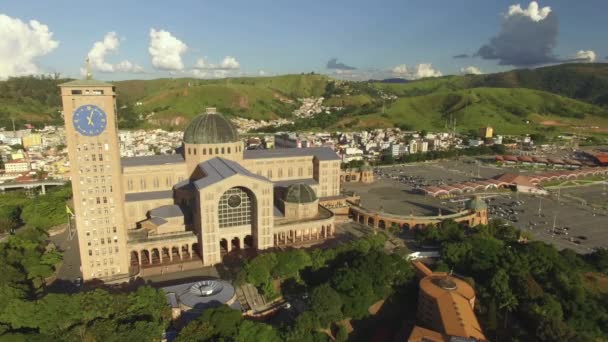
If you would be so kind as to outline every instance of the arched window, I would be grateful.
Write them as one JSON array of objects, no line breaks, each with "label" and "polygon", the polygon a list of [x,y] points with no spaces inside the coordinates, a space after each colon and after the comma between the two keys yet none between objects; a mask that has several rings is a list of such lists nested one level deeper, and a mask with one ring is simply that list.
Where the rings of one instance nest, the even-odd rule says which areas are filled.
[{"label": "arched window", "polygon": [[228,147],[227,149],[227,153],[230,154],[231,154],[231,147]]},{"label": "arched window", "polygon": [[209,150],[209,155],[213,155],[213,150],[211,147]]},{"label": "arched window", "polygon": [[188,155],[192,154],[191,153],[191,149],[189,148],[186,150],[188,151]]},{"label": "arched window", "polygon": [[252,222],[252,198],[248,191],[240,187],[235,187],[226,191],[220,198],[218,206],[218,210],[219,224],[220,228],[241,226],[246,225],[250,225]]},{"label": "arched window", "polygon": [[219,148],[216,147],[215,149],[215,153],[216,155],[219,154]]},{"label": "arched window", "polygon": [[221,149],[221,153],[222,155],[225,154],[225,150],[223,146]]},{"label": "arched window", "polygon": [[193,154],[196,155],[197,153],[197,148],[193,148]]},{"label": "arched window", "polygon": [[202,154],[205,155],[206,155],[206,148],[202,148]]}]

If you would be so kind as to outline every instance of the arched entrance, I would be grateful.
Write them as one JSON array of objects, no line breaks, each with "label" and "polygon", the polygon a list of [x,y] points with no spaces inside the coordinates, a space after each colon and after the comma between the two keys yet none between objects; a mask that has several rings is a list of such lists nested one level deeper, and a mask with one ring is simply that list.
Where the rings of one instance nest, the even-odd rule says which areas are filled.
[{"label": "arched entrance", "polygon": [[133,266],[138,266],[139,264],[139,253],[136,251],[131,251],[130,256],[130,265]]},{"label": "arched entrance", "polygon": [[221,239],[220,242],[220,253],[227,253],[228,251],[228,243],[226,239]]},{"label": "arched entrance", "polygon": [[151,264],[150,252],[147,250],[142,250],[141,253],[141,261],[142,265],[146,265]]},{"label": "arched entrance", "polygon": [[199,254],[200,252],[198,243],[193,243],[191,249],[192,247],[192,255],[191,257],[197,256],[201,256]]},{"label": "arched entrance", "polygon": [[164,247],[161,249],[162,253],[162,261],[163,263],[167,263],[171,261],[170,250],[169,248],[165,247]]},{"label": "arched entrance", "polygon": [[369,225],[367,226],[373,227],[374,225],[374,219],[371,217],[369,217],[368,220],[367,224]]},{"label": "arched entrance", "polygon": [[173,260],[181,260],[181,258],[179,254],[179,248],[174,246],[171,249],[171,253]]},{"label": "arched entrance", "polygon": [[231,240],[231,244],[232,250],[236,249],[240,249],[240,239],[237,237],[236,237]]},{"label": "arched entrance", "polygon": [[384,229],[386,229],[386,224],[384,220],[379,220],[379,228]]},{"label": "arched entrance", "polygon": [[151,251],[151,264],[159,264],[160,262],[160,253],[158,249],[157,248],[153,248]]},{"label": "arched entrance", "polygon": [[250,235],[246,235],[244,239],[244,248],[253,248],[254,246],[254,241],[252,236]]},{"label": "arched entrance", "polygon": [[182,245],[181,248],[181,252],[182,258],[190,258],[191,256],[189,245]]}]

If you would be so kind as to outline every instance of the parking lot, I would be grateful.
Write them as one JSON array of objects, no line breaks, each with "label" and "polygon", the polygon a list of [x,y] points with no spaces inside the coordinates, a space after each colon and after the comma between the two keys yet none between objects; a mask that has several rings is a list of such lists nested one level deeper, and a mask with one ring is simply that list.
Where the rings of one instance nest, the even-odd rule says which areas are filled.
[{"label": "parking lot", "polygon": [[[608,194],[603,183],[589,186],[573,187],[552,190],[550,196],[539,197],[511,192],[487,193],[482,195],[488,202],[491,218],[500,218],[520,229],[529,231],[537,239],[551,243],[560,248],[570,248],[580,253],[587,253],[598,247],[608,247]],[[439,207],[444,214],[461,209],[469,194],[449,199],[440,199],[420,194],[418,189],[425,186],[447,184],[472,180],[478,177],[489,178],[508,172],[517,173],[533,173],[530,170],[479,164],[472,158],[458,161],[447,161],[383,167],[376,169],[376,182],[372,184],[345,183],[343,188],[357,192],[361,196],[362,206],[374,210],[379,210],[398,215],[436,215]]]},{"label": "parking lot", "polygon": [[588,205],[584,205],[577,201],[561,196],[559,200],[554,196],[537,197],[526,195],[510,194],[512,195],[496,197],[488,200],[489,208],[491,217],[502,219],[520,229],[529,231],[537,239],[554,244],[558,249],[569,248],[581,253],[590,253],[594,248],[603,247],[608,247],[608,211],[596,209]]}]

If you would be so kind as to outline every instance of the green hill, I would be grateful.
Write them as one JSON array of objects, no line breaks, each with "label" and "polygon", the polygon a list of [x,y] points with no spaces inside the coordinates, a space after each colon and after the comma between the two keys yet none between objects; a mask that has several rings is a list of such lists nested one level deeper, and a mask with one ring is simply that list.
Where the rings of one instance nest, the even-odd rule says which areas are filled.
[{"label": "green hill", "polygon": [[501,134],[515,134],[539,132],[549,133],[565,130],[571,130],[573,126],[584,125],[588,127],[595,126],[608,127],[608,110],[594,105],[541,91],[518,88],[474,88],[463,90],[434,92],[426,95],[401,97],[388,107],[384,114],[378,113],[340,120],[336,127],[347,126],[354,120],[358,120],[360,126],[375,126],[379,124],[392,124],[409,129],[443,130],[450,126],[453,118],[456,122],[458,131],[467,131],[491,124]]},{"label": "green hill", "polygon": [[[453,117],[459,130],[475,129],[482,125],[490,124],[503,134],[535,131],[552,132],[571,131],[608,132],[608,64],[565,64],[531,70],[520,70],[484,75],[451,76],[418,80],[406,83],[352,82],[333,80],[324,75],[310,74],[204,80],[192,78],[114,81],[117,88],[120,126],[125,128],[144,127],[181,127],[204,108],[213,106],[226,115],[257,119],[291,118],[292,112],[298,105],[297,98],[325,96],[325,105],[343,108],[338,112],[313,119],[297,119],[295,129],[333,128],[352,129],[363,127],[400,126],[413,129],[442,130]],[[0,126],[9,126],[11,117],[17,119],[17,125],[27,122],[61,123],[59,93],[56,85],[67,80],[56,77],[22,77],[0,82]],[[396,95],[397,99],[388,99],[383,95]]]},{"label": "green hill", "polygon": [[608,63],[578,63],[576,64],[564,64],[534,69],[522,69],[499,73],[479,75],[453,76],[425,79],[407,83],[375,83],[376,86],[400,96],[418,96],[440,91],[449,91],[483,87],[510,88],[526,88],[545,91],[602,106],[608,106]]}]

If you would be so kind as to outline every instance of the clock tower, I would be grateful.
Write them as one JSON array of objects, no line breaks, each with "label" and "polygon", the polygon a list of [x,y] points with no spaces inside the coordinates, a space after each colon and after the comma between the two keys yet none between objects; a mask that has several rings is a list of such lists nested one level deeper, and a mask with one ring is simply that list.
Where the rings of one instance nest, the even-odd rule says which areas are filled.
[{"label": "clock tower", "polygon": [[84,281],[96,278],[107,280],[127,275],[129,271],[128,254],[126,249],[127,235],[124,217],[124,196],[121,177],[122,173],[117,128],[116,101],[115,87],[111,84],[93,80],[88,75],[87,79],[68,82],[60,85],[73,193],[73,201],[81,264],[81,271]]}]

